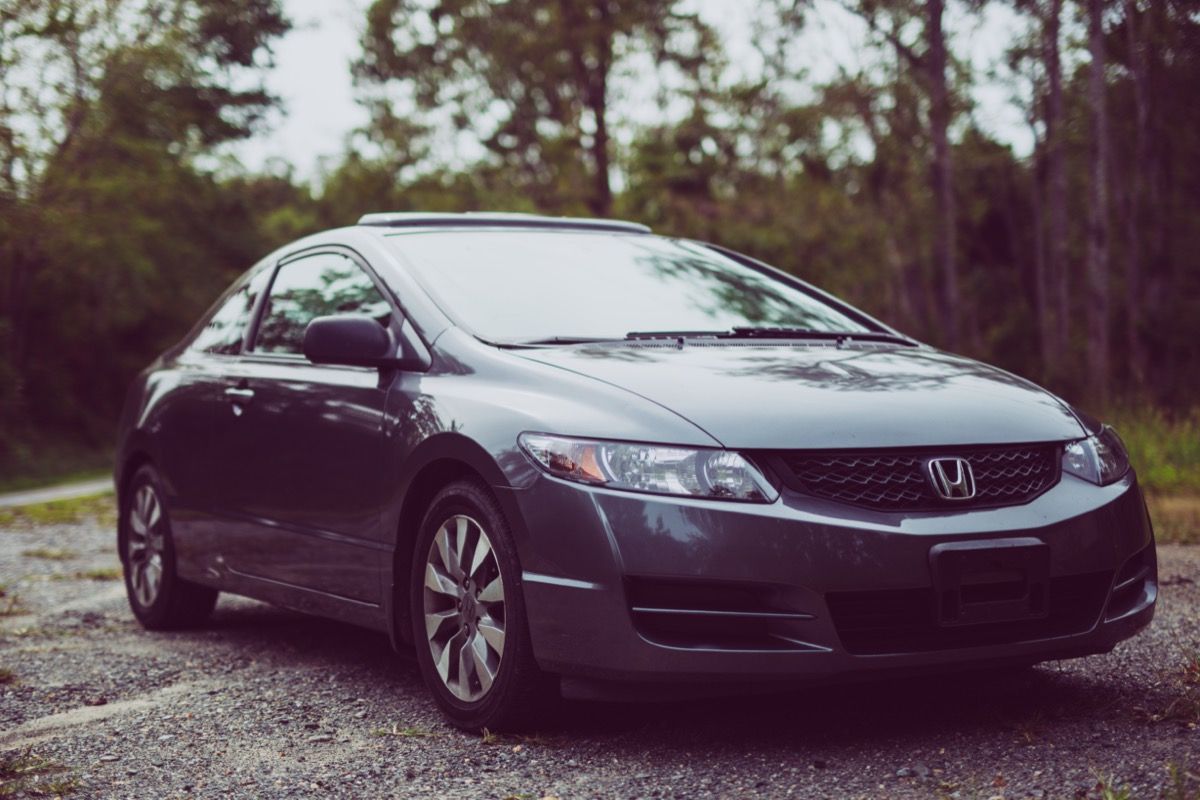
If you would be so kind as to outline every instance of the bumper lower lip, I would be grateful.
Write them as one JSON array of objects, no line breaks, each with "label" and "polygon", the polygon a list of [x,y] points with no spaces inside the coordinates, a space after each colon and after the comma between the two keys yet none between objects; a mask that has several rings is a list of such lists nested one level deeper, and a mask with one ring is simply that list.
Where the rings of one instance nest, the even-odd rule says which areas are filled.
[{"label": "bumper lower lip", "polygon": [[[815,502],[789,494],[768,506],[676,500],[591,489],[544,478],[508,498],[521,516],[518,535],[525,571],[524,590],[536,657],[543,668],[567,676],[624,681],[819,681],[1012,661],[1038,661],[1104,652],[1150,623],[1157,594],[1152,532],[1134,475],[1105,488],[1069,478],[1025,506],[959,513],[911,515],[883,514]],[[1069,624],[1013,631],[1002,637],[979,636],[920,642],[895,635],[876,648],[854,643],[829,601],[840,594],[932,591],[930,549],[941,543],[996,539],[1014,536],[1034,539],[1048,545],[1050,578],[1069,588],[1090,575],[1095,609],[1080,608]],[[671,627],[690,607],[730,612],[720,630],[767,632],[769,637],[707,641],[659,635],[661,630],[689,630],[688,625]],[[636,584],[642,580],[686,583],[689,602],[661,603]],[[703,587],[743,587],[764,602],[747,598],[705,603]],[[1141,569],[1129,559],[1140,553],[1149,554]],[[655,627],[655,619],[666,619],[672,624]]]}]

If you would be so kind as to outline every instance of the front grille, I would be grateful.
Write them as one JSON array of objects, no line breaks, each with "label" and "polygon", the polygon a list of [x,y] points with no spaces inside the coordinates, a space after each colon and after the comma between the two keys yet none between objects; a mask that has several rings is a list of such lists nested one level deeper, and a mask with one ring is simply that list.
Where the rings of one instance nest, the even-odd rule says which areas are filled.
[{"label": "front grille", "polygon": [[[993,507],[1026,503],[1054,485],[1059,478],[1061,448],[1057,445],[1024,445],[1003,447],[827,452],[794,451],[777,454],[775,461],[788,484],[798,491],[835,501],[872,509],[901,511],[942,510],[951,507]],[[971,464],[977,493],[973,499],[962,501],[946,501],[936,495],[926,475],[926,465],[930,458],[963,457]]]},{"label": "front grille", "polygon": [[1111,571],[1050,578],[1048,612],[1045,618],[949,627],[942,627],[937,620],[936,594],[933,588],[828,593],[826,600],[834,625],[845,649],[853,655],[877,655],[974,647],[1036,640],[1087,632],[1098,619],[1112,580]]}]

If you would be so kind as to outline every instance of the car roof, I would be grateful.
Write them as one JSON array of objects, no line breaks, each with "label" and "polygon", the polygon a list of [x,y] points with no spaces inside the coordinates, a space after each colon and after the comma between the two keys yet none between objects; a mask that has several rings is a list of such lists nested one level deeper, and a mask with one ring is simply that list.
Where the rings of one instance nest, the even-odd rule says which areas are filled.
[{"label": "car roof", "polygon": [[519,213],[481,212],[448,213],[401,212],[367,213],[358,220],[358,226],[401,229],[413,228],[526,228],[622,232],[629,233],[651,233],[650,227],[637,223],[619,220],[592,218],[558,217]]}]

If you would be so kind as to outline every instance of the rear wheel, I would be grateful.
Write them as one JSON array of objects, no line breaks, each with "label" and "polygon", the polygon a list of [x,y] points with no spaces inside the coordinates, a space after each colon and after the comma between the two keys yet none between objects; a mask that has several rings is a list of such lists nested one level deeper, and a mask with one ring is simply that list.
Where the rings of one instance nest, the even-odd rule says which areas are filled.
[{"label": "rear wheel", "polygon": [[214,608],[218,594],[217,590],[185,581],[177,576],[174,543],[159,479],[154,468],[146,464],[136,472],[122,496],[119,524],[119,554],[123,565],[126,590],[131,609],[143,627],[153,630],[186,628],[202,623]]},{"label": "rear wheel", "polygon": [[469,730],[521,728],[545,716],[555,693],[552,680],[538,669],[533,657],[522,594],[520,569],[509,528],[495,500],[484,487],[470,480],[451,483],[434,498],[424,518],[414,553],[410,601],[418,661],[425,681],[442,711],[454,724]]}]

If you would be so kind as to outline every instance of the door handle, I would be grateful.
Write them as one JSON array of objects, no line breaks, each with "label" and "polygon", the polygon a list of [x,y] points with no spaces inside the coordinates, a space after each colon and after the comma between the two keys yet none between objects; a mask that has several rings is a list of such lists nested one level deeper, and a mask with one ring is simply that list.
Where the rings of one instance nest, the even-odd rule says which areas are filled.
[{"label": "door handle", "polygon": [[228,388],[224,390],[225,397],[235,404],[244,404],[248,403],[254,398],[255,394],[254,390],[242,388]]}]

